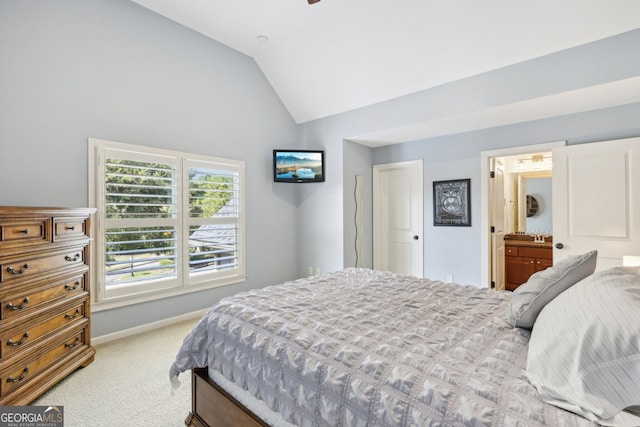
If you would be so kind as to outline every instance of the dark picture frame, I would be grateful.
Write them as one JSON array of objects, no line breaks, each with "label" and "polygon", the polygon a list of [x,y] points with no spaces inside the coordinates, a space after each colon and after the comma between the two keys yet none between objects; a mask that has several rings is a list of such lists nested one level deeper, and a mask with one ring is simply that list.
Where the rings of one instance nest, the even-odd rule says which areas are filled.
[{"label": "dark picture frame", "polygon": [[433,226],[471,226],[471,200],[470,196],[471,192],[470,183],[471,179],[455,179],[457,180],[433,181],[433,207],[434,215]]}]

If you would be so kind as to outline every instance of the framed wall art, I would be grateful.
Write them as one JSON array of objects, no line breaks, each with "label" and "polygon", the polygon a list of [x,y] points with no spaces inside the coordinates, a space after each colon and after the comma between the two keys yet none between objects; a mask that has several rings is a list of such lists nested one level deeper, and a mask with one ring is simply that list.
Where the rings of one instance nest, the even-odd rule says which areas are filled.
[{"label": "framed wall art", "polygon": [[436,181],[433,182],[433,198],[434,220],[434,226],[471,226],[470,179],[456,179],[458,180]]}]

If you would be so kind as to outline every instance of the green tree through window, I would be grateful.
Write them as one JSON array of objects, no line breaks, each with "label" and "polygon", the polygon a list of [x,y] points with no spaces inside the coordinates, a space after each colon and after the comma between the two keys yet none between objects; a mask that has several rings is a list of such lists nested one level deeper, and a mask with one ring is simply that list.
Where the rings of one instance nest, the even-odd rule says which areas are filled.
[{"label": "green tree through window", "polygon": [[97,258],[105,261],[96,266],[97,302],[112,300],[119,301],[146,299],[146,295],[159,295],[199,289],[244,281],[244,216],[242,211],[244,162],[99,140],[90,140],[90,155],[95,174],[92,197],[97,208],[96,221],[99,230],[96,234]]}]

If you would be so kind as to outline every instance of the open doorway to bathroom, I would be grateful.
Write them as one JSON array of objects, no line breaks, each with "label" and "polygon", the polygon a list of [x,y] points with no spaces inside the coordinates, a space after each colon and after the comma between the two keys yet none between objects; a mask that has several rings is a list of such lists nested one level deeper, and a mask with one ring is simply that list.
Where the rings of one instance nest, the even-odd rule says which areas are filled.
[{"label": "open doorway to bathroom", "polygon": [[553,233],[552,224],[552,199],[551,194],[552,172],[552,147],[565,145],[563,142],[525,146],[482,152],[482,167],[481,176],[483,184],[482,193],[482,273],[488,287],[501,290],[509,288],[506,261],[518,261],[507,257],[512,255],[505,246],[505,242],[511,242],[515,239],[546,241],[551,242]]}]

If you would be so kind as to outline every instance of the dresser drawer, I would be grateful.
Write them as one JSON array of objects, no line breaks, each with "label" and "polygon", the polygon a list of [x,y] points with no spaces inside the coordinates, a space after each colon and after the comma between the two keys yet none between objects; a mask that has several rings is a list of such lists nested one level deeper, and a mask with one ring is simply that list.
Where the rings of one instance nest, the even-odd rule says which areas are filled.
[{"label": "dresser drawer", "polygon": [[87,238],[86,222],[84,217],[79,217],[75,218],[71,217],[66,217],[62,218],[53,218],[54,226],[53,241],[55,242]]},{"label": "dresser drawer", "polygon": [[55,344],[47,348],[42,354],[34,353],[28,358],[16,362],[3,369],[0,375],[0,397],[4,397],[9,393],[18,388],[29,383],[31,379],[36,377],[50,365],[63,358],[70,357],[72,353],[81,351],[85,346],[87,334],[86,328],[79,331],[71,331],[67,334],[61,335],[61,339]]},{"label": "dresser drawer", "polygon": [[505,245],[505,255],[508,256],[519,256],[518,246],[513,246]]},{"label": "dresser drawer", "polygon": [[543,258],[552,259],[552,249],[549,247],[520,247],[519,252],[520,256],[538,258]]},{"label": "dresser drawer", "polygon": [[40,274],[74,266],[84,264],[85,260],[85,247],[79,247],[74,249],[70,249],[42,254],[27,254],[20,260],[7,261],[0,265],[0,283],[7,284],[34,277]]},{"label": "dresser drawer", "polygon": [[0,225],[0,247],[11,245],[12,246],[23,245],[30,245],[40,243],[48,243],[50,239],[51,218],[30,218],[26,219],[15,220],[9,219],[1,220]]},{"label": "dresser drawer", "polygon": [[26,292],[14,292],[0,299],[0,320],[12,319],[18,316],[24,316],[42,307],[46,307],[59,298],[64,298],[73,296],[81,293],[85,291],[85,275],[81,274],[76,276],[55,281],[46,285],[46,287],[39,287]]},{"label": "dresser drawer", "polygon": [[81,322],[89,323],[86,317],[87,309],[87,299],[69,307],[48,314],[11,330],[1,332],[0,337],[1,342],[0,349],[0,358],[5,359],[22,351],[27,351],[42,342],[56,331],[74,324],[78,324]]}]

